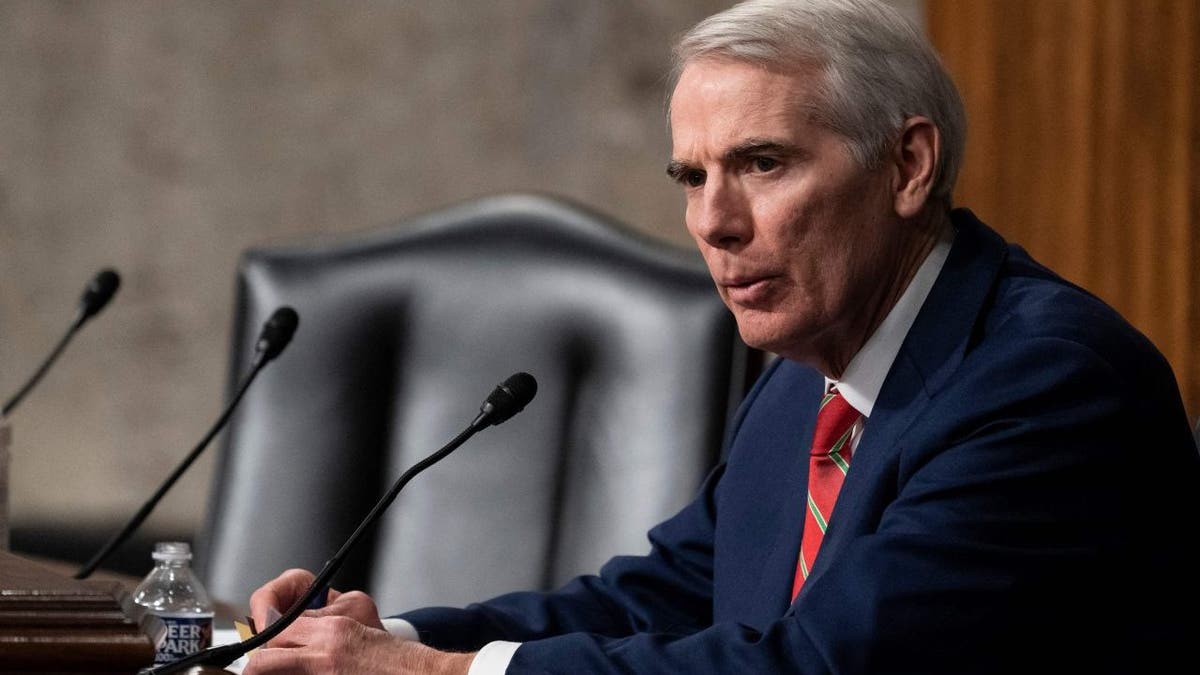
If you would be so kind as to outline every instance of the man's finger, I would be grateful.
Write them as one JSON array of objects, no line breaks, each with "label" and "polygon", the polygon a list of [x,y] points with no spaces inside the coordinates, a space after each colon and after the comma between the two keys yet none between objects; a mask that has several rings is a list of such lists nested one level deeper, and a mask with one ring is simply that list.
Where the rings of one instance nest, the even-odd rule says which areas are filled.
[{"label": "man's finger", "polygon": [[280,613],[286,612],[306,591],[315,577],[310,571],[299,569],[289,569],[258,589],[251,595],[250,602],[251,615],[258,629],[262,630],[271,623],[268,613],[272,609]]},{"label": "man's finger", "polygon": [[284,673],[305,675],[309,673],[316,675],[316,671],[311,668],[312,659],[308,658],[309,650],[302,648],[270,648],[264,647],[252,653],[246,665],[242,670],[243,675],[270,675],[276,673]]},{"label": "man's finger", "polygon": [[291,649],[308,646],[314,642],[314,633],[317,619],[301,615],[278,635],[267,643],[266,647],[273,649]]}]

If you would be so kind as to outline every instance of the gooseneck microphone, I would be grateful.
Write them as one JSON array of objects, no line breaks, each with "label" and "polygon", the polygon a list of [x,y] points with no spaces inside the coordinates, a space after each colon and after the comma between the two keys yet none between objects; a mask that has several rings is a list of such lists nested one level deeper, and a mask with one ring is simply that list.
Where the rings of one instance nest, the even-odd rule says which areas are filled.
[{"label": "gooseneck microphone", "polygon": [[120,277],[113,269],[104,269],[96,274],[86,287],[80,301],[76,316],[63,336],[48,356],[29,379],[4,405],[0,413],[0,417],[7,416],[37,384],[56,360],[79,329],[92,317],[102,310],[112,298],[120,286]]},{"label": "gooseneck microphone", "polygon": [[142,506],[120,531],[116,534],[74,575],[74,579],[86,579],[102,564],[104,560],[138,528],[166,493],[198,457],[225,424],[261,369],[280,354],[290,341],[298,325],[299,319],[295,310],[286,305],[277,309],[265,323],[255,346],[255,351],[250,369],[242,379],[234,395],[214,424],[194,449],[185,457],[153,495]]},{"label": "gooseneck microphone", "polygon": [[415,476],[445,457],[480,430],[504,422],[523,409],[536,394],[537,384],[533,376],[522,371],[511,376],[495,388],[482,405],[479,414],[465,430],[440,449],[415,464],[402,474],[384,496],[373,508],[333,557],[327,561],[306,592],[279,618],[262,631],[241,642],[210,648],[168,664],[139,671],[139,675],[165,675],[182,672],[192,666],[208,667],[219,669],[227,666],[248,652],[267,643],[298,618],[320,594],[326,593],[330,582],[355,544],[391,504],[405,485]]}]

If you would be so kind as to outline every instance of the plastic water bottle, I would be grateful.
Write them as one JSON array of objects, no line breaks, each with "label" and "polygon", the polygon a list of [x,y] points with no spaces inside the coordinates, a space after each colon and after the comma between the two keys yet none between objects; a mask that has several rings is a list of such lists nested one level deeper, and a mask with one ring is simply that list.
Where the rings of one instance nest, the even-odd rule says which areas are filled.
[{"label": "plastic water bottle", "polygon": [[133,601],[147,612],[161,618],[165,629],[156,644],[154,664],[158,665],[171,662],[210,647],[212,642],[213,605],[206,591],[190,567],[192,556],[189,544],[182,542],[158,542],[152,555],[155,566],[134,591]]}]

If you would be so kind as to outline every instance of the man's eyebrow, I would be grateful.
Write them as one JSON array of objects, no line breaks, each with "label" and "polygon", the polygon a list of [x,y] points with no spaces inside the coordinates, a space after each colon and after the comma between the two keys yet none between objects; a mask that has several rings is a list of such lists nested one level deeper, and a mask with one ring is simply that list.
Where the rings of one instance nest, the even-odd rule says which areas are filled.
[{"label": "man's eyebrow", "polygon": [[683,175],[692,168],[689,165],[682,161],[672,159],[674,160],[669,161],[666,168],[666,172],[669,177],[675,180],[681,180]]},{"label": "man's eyebrow", "polygon": [[[781,142],[768,139],[753,138],[742,142],[730,148],[723,153],[722,160],[727,163],[733,163],[744,160],[749,157],[765,154],[786,155],[794,155],[799,154],[799,150],[794,146]],[[680,180],[685,173],[694,168],[685,161],[674,159],[667,164],[666,171],[667,175],[673,179]]]},{"label": "man's eyebrow", "polygon": [[796,154],[797,148],[781,142],[768,139],[749,139],[728,149],[723,155],[724,161],[731,162],[742,160],[748,157],[764,154],[782,154],[787,155]]}]

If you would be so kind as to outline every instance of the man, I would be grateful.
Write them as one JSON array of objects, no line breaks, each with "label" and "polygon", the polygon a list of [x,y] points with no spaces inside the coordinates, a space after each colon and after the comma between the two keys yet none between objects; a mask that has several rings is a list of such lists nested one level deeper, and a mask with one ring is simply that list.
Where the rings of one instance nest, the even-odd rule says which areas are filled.
[{"label": "man", "polygon": [[[1200,465],[1171,370],[1152,345],[1099,300],[1048,272],[965,211],[949,208],[966,126],[957,93],[923,37],[890,10],[869,0],[753,0],[710,18],[682,38],[671,112],[673,148],[669,171],[687,196],[687,223],[747,344],[780,354],[745,401],[731,433],[726,456],[690,507],[652,530],[650,555],[620,558],[552,593],[514,593],[463,609],[435,608],[410,612],[385,628],[371,599],[360,593],[332,594],[327,608],[311,612],[251,659],[245,673],[293,672],[582,673],[798,673],[1165,672],[1194,657],[1200,559],[1184,538],[1200,530]],[[260,623],[270,607],[286,609],[312,581],[309,573],[293,569],[253,594],[251,610]]]}]

